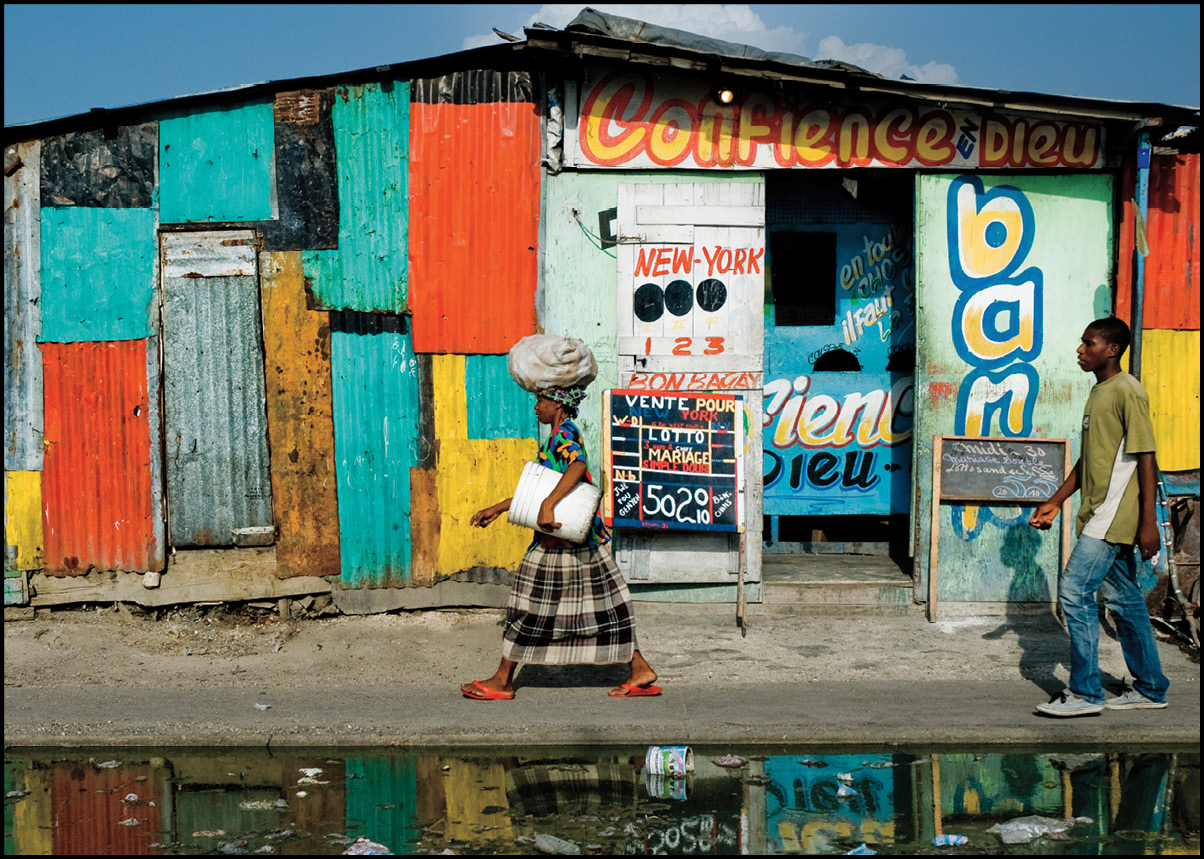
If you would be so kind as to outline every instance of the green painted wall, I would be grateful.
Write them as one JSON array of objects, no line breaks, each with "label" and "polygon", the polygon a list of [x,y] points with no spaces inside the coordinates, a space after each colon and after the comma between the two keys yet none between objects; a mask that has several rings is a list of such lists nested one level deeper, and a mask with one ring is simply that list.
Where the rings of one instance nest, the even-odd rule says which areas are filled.
[{"label": "green painted wall", "polygon": [[401,312],[406,309],[408,228],[409,83],[397,83],[387,92],[378,84],[337,88],[332,109],[339,197],[339,237],[337,250],[305,251],[303,263],[318,308],[355,310],[362,312]]},{"label": "green painted wall", "polygon": [[[917,568],[921,574],[917,593],[927,594],[931,530],[932,442],[934,435],[974,435],[1071,439],[1071,463],[1077,460],[1081,413],[1094,379],[1077,368],[1075,350],[1084,327],[1112,306],[1112,184],[1110,176],[1094,174],[995,177],[979,176],[931,175],[919,177],[917,188],[917,364],[914,474],[919,490],[913,516],[919,527]],[[938,604],[942,601],[1052,601],[1056,596],[1056,581],[1060,566],[1060,523],[1051,531],[1039,532],[1027,525],[1028,508],[944,504],[940,510]]]},{"label": "green painted wall", "polygon": [[91,208],[87,207],[46,208],[41,209],[41,303],[42,327],[39,342],[71,342],[129,340],[149,337],[158,330],[157,308],[150,307],[155,294],[154,266],[156,247],[154,210],[148,209]]},{"label": "green painted wall", "polygon": [[274,132],[272,102],[223,109],[217,109],[161,120],[159,124],[159,196],[160,218],[162,223],[248,221],[272,218],[272,187]]}]

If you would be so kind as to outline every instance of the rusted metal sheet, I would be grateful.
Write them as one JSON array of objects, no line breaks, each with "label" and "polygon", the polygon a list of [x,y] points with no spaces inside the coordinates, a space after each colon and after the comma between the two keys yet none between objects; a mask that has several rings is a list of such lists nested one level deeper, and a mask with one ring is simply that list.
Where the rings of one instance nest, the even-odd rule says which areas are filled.
[{"label": "rusted metal sheet", "polygon": [[41,333],[40,220],[40,142],[7,146],[4,155],[5,178],[4,239],[4,462],[7,469],[33,471],[41,470],[43,455],[43,429],[42,358],[36,342]]},{"label": "rusted metal sheet", "polygon": [[535,330],[535,300],[540,199],[540,119],[523,74],[474,70],[416,82],[410,110],[409,241],[410,263],[409,306],[413,314],[415,348],[420,352],[503,354],[519,339]]},{"label": "rusted metal sheet", "polygon": [[1159,467],[1165,471],[1180,471],[1200,468],[1200,331],[1143,330],[1142,383],[1149,397]]},{"label": "rusted metal sheet", "polygon": [[334,90],[332,113],[333,135],[337,157],[337,191],[339,210],[337,250],[308,251],[303,258],[316,308],[397,314],[406,310],[407,282],[407,212],[409,93],[408,82],[344,87]]},{"label": "rusted metal sheet", "polygon": [[283,578],[300,575],[339,575],[340,569],[331,377],[329,313],[307,309],[300,252],[277,252],[261,254],[261,288],[264,328],[266,398],[274,516],[278,530],[277,549],[277,574]]},{"label": "rusted metal sheet", "polygon": [[42,488],[43,534],[46,572],[81,575],[90,569],[134,571],[162,570],[164,546],[157,539],[151,419],[155,416],[148,397],[148,340],[133,340],[95,343],[41,344],[45,373],[45,457]]},{"label": "rusted metal sheet", "polygon": [[155,281],[155,213],[153,209],[77,207],[41,208],[41,342],[63,342],[140,339],[153,335],[157,329],[158,309]]},{"label": "rusted metal sheet", "polygon": [[344,587],[396,587],[411,584],[411,472],[419,463],[419,394],[418,365],[404,317],[342,312],[331,313],[331,354],[334,408],[334,424],[342,582]]},{"label": "rusted metal sheet", "polygon": [[[1144,329],[1200,330],[1200,284],[1200,153],[1170,155],[1153,155],[1151,159],[1146,234],[1149,252],[1145,259],[1142,320]],[[1131,320],[1133,294],[1132,279],[1135,223],[1133,202],[1134,192],[1134,166],[1132,160],[1126,163],[1122,177],[1123,220],[1120,226],[1117,273],[1116,315],[1127,321]]]},{"label": "rusted metal sheet", "polygon": [[339,207],[334,134],[331,113],[331,92],[327,90],[302,90],[277,94],[273,108],[274,124],[276,216],[272,219],[258,222],[257,226],[263,236],[265,250],[292,250],[334,248],[338,243]]},{"label": "rusted metal sheet", "polygon": [[245,229],[204,233],[164,234],[163,250],[164,395],[166,438],[166,475],[169,541],[172,546],[234,546],[236,529],[270,527],[272,520],[258,276],[254,273],[253,232]]},{"label": "rusted metal sheet", "polygon": [[159,124],[159,215],[162,223],[259,221],[272,217],[273,138],[274,134],[273,104],[265,103],[243,104],[185,113],[162,119]]},{"label": "rusted metal sheet", "polygon": [[150,122],[137,125],[122,125],[109,130],[99,129],[45,138],[42,142],[41,192],[44,205],[58,207],[77,206],[131,208],[152,208],[155,203],[155,172],[158,142],[158,122]]},{"label": "rusted metal sheet", "polygon": [[[91,764],[65,761],[52,763],[49,783],[54,855],[152,855],[161,852],[157,843],[163,839],[170,822],[164,819],[164,809],[168,807],[169,788],[166,770],[145,764],[122,764],[116,767],[97,768]],[[138,797],[138,803],[127,803],[124,799],[131,793]],[[138,824],[120,824],[133,818]]]}]

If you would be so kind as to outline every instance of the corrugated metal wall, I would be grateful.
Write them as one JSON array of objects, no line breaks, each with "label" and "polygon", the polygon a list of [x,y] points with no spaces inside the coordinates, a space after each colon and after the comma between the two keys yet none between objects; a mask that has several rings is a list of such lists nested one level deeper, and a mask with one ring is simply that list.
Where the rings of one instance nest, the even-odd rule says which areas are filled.
[{"label": "corrugated metal wall", "polygon": [[335,458],[338,481],[338,502],[342,583],[344,587],[406,586],[411,578],[410,472],[419,462],[419,390],[417,361],[403,317],[373,315],[344,311],[331,313],[331,357],[333,384]]},{"label": "corrugated metal wall", "polygon": [[263,351],[254,235],[249,231],[234,230],[205,233],[167,234],[163,241],[164,401],[169,542],[174,546],[234,546],[236,529],[271,526],[271,483],[267,444]]},{"label": "corrugated metal wall", "polygon": [[304,258],[305,272],[312,279],[311,290],[317,308],[366,312],[399,313],[406,309],[407,283],[408,182],[409,84],[402,82],[388,85],[376,84],[340,88],[335,91],[332,112],[338,184],[339,217],[337,250],[306,251]]},{"label": "corrugated metal wall", "polygon": [[[1200,181],[1201,155],[1195,154],[1151,156],[1146,232],[1149,251],[1144,268],[1143,327],[1149,329],[1200,330]],[[1133,162],[1130,158],[1122,173],[1122,221],[1120,225],[1117,270],[1116,315],[1128,322],[1131,317],[1135,220],[1133,203],[1135,179]]]},{"label": "corrugated metal wall", "polygon": [[540,199],[540,118],[526,73],[457,72],[441,78],[416,81],[410,115],[410,308],[413,312],[415,348],[422,353],[505,353],[519,338],[534,332]]},{"label": "corrugated metal wall", "polygon": [[[1160,469],[1170,471],[1200,468],[1199,354],[1200,350],[1200,154],[1152,155],[1149,180],[1149,198],[1146,234],[1149,252],[1145,259],[1144,272],[1141,380],[1149,395]],[[1123,170],[1123,211],[1117,265],[1116,315],[1132,323],[1134,233],[1134,171],[1131,159]]]},{"label": "corrugated metal wall", "polygon": [[42,344],[45,375],[45,458],[42,487],[44,552],[47,572],[83,575],[91,566],[101,570],[147,571],[163,569],[163,547],[156,535],[152,461],[152,431],[158,436],[157,420],[152,428],[148,386],[148,349],[156,349],[154,339],[95,343]]},{"label": "corrugated metal wall", "polygon": [[264,336],[267,410],[274,518],[277,525],[277,575],[282,578],[298,575],[338,575],[340,571],[337,498],[332,399],[329,313],[307,309],[300,252],[262,253],[260,267]]},{"label": "corrugated metal wall", "polygon": [[[164,800],[168,790],[162,769],[140,764],[124,764],[116,768],[97,769],[92,766],[66,762],[55,762],[50,771],[50,803],[52,819],[53,855],[154,855],[162,852],[157,843],[163,839],[170,823],[164,819]],[[124,797],[131,793],[137,795],[142,802],[136,804],[124,803]],[[118,825],[121,820],[138,820],[137,825]]]}]

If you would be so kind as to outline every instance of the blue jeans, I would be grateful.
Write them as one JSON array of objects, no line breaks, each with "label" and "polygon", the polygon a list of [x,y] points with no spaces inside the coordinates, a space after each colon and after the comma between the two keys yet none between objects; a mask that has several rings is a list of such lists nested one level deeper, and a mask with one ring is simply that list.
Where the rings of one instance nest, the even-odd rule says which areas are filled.
[{"label": "blue jeans", "polygon": [[1119,639],[1128,670],[1133,677],[1132,687],[1150,700],[1165,702],[1169,681],[1162,671],[1150,620],[1144,598],[1136,582],[1136,563],[1133,546],[1115,544],[1082,535],[1078,540],[1059,579],[1058,598],[1064,612],[1071,642],[1070,691],[1087,702],[1102,703],[1104,699],[1098,664],[1099,617],[1096,596],[1097,590],[1115,619]]}]

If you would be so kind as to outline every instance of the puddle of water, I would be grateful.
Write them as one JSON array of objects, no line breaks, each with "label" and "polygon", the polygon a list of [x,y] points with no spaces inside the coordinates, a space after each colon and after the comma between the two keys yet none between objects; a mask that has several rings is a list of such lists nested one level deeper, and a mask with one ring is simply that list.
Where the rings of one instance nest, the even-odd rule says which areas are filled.
[{"label": "puddle of water", "polygon": [[[579,852],[605,854],[841,854],[864,845],[877,853],[1106,854],[1200,853],[1200,757],[1198,747],[1120,753],[1077,749],[1069,751],[849,750],[694,748],[694,771],[682,780],[648,774],[644,764],[645,746],[628,748],[392,751],[388,750],[132,749],[7,751],[5,758],[5,854],[338,854],[386,849],[394,854]],[[965,846],[935,848],[934,837],[966,836]],[[1009,844],[1002,839],[1034,833],[1033,825],[1047,832],[1034,840]],[[1026,830],[1018,818],[1043,817]]]}]

